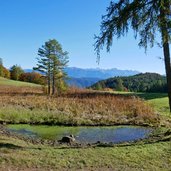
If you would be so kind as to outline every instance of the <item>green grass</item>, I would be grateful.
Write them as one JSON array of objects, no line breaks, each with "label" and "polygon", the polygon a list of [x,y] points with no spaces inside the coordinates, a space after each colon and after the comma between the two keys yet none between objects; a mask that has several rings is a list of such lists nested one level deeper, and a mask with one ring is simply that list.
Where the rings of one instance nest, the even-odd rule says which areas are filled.
[{"label": "green grass", "polygon": [[168,98],[166,93],[138,93],[135,95],[139,96],[139,97],[144,99],[150,103],[158,113],[160,113],[162,116],[171,117],[171,115],[169,111],[169,105]]},{"label": "green grass", "polygon": [[64,146],[56,148],[40,145],[39,146],[27,144],[20,140],[16,140],[5,137],[1,137],[1,143],[0,154],[1,155],[0,162],[0,168],[4,168],[8,169],[13,168],[19,168],[24,170],[24,168],[33,169],[48,170],[52,169],[57,170],[76,170],[80,169],[95,170],[132,170],[130,171],[139,170],[158,170],[156,171],[165,170],[170,170],[171,166],[171,142],[164,142],[151,144],[141,145],[137,145],[121,147],[109,147],[83,148],[85,149],[77,148],[68,148]]},{"label": "green grass", "polygon": [[1,77],[0,78],[0,85],[7,86],[31,86],[29,87],[41,86],[37,84],[30,83],[19,81],[12,80]]},{"label": "green grass", "polygon": [[150,100],[149,101],[152,105],[152,107],[153,105],[155,109],[160,113],[167,116],[171,116],[170,112],[169,111],[168,98],[166,97],[162,98],[158,98]]}]

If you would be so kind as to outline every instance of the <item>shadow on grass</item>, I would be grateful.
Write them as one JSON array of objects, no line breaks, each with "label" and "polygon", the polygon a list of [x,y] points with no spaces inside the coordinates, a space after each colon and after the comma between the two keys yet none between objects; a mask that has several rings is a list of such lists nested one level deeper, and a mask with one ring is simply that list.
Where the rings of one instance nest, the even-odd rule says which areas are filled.
[{"label": "shadow on grass", "polygon": [[[146,100],[150,100],[159,98],[163,98],[168,97],[167,93],[145,93],[141,92],[143,93],[138,92],[136,93],[137,92],[133,93],[135,92],[130,93],[124,92],[126,93],[120,94],[121,95],[124,96],[129,96],[127,97],[132,96],[136,96],[142,98]],[[117,92],[117,94],[114,95],[119,95],[119,92],[118,94]]]},{"label": "shadow on grass", "polygon": [[22,149],[23,147],[12,144],[8,143],[0,143],[0,148],[4,148],[15,149]]},{"label": "shadow on grass", "polygon": [[135,95],[146,100],[150,100],[158,98],[163,98],[167,97],[167,94],[165,93],[139,93],[135,94]]}]

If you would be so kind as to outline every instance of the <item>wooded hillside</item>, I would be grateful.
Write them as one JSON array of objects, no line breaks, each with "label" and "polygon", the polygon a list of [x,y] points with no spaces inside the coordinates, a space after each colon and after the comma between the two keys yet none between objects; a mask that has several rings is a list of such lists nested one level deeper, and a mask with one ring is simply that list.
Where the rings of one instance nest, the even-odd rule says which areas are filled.
[{"label": "wooded hillside", "polygon": [[142,73],[134,76],[124,77],[114,77],[106,80],[100,81],[97,83],[91,86],[92,89],[101,90],[107,88],[108,88],[119,91],[124,91],[143,92],[167,92],[166,79],[166,77],[155,73],[146,73],[142,74]]}]

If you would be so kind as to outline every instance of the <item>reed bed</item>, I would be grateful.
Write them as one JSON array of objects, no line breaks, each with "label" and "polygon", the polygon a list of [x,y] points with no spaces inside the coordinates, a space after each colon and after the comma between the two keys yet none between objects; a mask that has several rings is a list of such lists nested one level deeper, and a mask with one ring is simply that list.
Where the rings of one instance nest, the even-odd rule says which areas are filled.
[{"label": "reed bed", "polygon": [[159,116],[155,112],[152,107],[143,100],[134,96],[129,96],[112,94],[87,90],[70,89],[69,91],[62,95],[54,97],[44,95],[41,87],[0,87],[0,118],[1,122],[16,123],[48,124],[75,125],[105,125],[128,124],[136,125],[153,124],[159,124]]}]

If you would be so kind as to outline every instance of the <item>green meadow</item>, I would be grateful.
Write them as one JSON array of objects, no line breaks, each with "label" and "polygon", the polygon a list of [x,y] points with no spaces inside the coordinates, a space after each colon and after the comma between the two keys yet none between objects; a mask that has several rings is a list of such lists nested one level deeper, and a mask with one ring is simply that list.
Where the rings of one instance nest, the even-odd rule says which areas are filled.
[{"label": "green meadow", "polygon": [[17,86],[21,87],[19,86],[33,87],[38,87],[41,86],[33,83],[29,83],[21,81],[17,81],[9,79],[8,79],[1,77],[0,78],[0,85],[3,86]]}]

